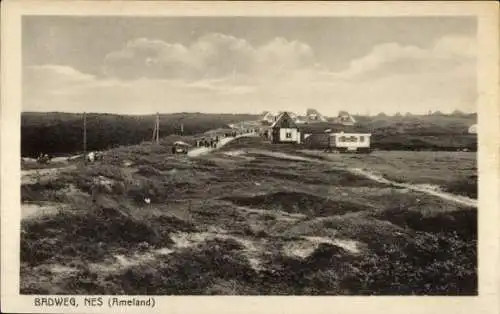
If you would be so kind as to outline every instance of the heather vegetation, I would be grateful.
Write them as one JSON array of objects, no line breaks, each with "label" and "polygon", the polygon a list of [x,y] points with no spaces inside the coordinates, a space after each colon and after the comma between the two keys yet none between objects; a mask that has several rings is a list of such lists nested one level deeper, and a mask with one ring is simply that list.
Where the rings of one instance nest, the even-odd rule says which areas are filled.
[{"label": "heather vegetation", "polygon": [[[212,153],[195,158],[171,155],[166,141],[156,147],[146,144],[119,147],[106,152],[104,159],[86,167],[79,164],[58,171],[42,173],[35,182],[25,180],[21,188],[23,206],[46,203],[61,207],[60,211],[23,217],[21,236],[21,294],[88,294],[261,295],[477,295],[477,208],[456,193],[475,197],[470,191],[478,185],[471,173],[476,172],[475,154],[463,152],[376,152],[369,156],[347,155],[326,157],[316,152],[303,151],[293,146],[274,146],[256,138],[241,138]],[[396,185],[389,182],[404,182],[410,185],[432,184],[452,193],[445,197]],[[94,204],[91,200],[91,184],[96,177],[105,180],[110,189],[102,190]],[[360,168],[368,169],[391,181],[377,181],[352,170]]]},{"label": "heather vegetation", "polygon": [[[21,115],[21,155],[35,157],[41,152],[53,155],[64,155],[82,152],[83,114],[61,113],[40,113],[26,112]],[[87,114],[87,144],[89,150],[101,150],[124,145],[138,144],[144,141],[151,141],[155,122],[155,115],[139,116],[129,116],[110,114]],[[191,135],[201,133],[213,129],[225,127],[229,123],[255,119],[255,116],[243,114],[213,114],[191,113],[170,114],[160,115],[161,137],[179,133],[183,124],[183,135]]]}]

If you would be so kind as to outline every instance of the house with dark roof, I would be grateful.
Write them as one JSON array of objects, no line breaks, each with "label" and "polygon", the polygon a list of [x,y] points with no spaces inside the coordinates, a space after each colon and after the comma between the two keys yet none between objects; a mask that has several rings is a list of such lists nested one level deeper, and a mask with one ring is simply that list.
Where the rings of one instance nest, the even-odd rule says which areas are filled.
[{"label": "house with dark roof", "polygon": [[355,125],[356,123],[356,121],[353,116],[346,111],[339,111],[338,116],[333,120],[337,123],[345,125]]},{"label": "house with dark roof", "polygon": [[301,143],[301,134],[300,130],[298,126],[292,117],[288,112],[283,112],[277,117],[275,122],[270,127],[271,131],[270,138],[272,143],[276,144],[281,143]]},{"label": "house with dark roof", "polygon": [[306,110],[306,121],[311,122],[327,122],[327,119],[320,113],[315,109],[310,108]]}]

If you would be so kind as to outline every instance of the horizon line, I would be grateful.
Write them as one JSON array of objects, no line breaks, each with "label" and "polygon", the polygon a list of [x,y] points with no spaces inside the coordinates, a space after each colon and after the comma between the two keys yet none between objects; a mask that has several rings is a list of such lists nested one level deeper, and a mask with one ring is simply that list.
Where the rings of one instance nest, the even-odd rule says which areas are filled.
[{"label": "horizon line", "polygon": [[[89,112],[83,111],[79,112],[63,111],[50,111],[22,110],[21,114],[37,113],[44,114],[42,113],[51,114],[57,113],[62,114],[72,114],[76,115],[83,114],[114,115],[119,116],[146,116],[165,115],[188,114],[218,115],[246,115],[259,116],[270,111],[264,111],[260,113],[236,112],[238,113],[220,112],[215,113],[211,112],[189,111],[168,112],[144,113],[125,113],[103,112]],[[392,113],[386,113],[382,111],[374,114],[359,113],[348,113],[353,116],[366,116],[375,117],[382,114],[388,116],[404,116],[409,114],[413,116],[427,116],[430,114],[428,113],[400,112]],[[445,115],[453,115],[455,110],[465,115],[470,115],[477,114],[477,111],[464,111],[456,109],[448,113],[439,110],[433,111],[429,111],[431,115],[438,113]],[[287,112],[296,113],[290,110],[282,110],[279,112]],[[326,114],[322,115],[326,117],[337,117]],[[346,110],[338,110],[340,112]]]}]

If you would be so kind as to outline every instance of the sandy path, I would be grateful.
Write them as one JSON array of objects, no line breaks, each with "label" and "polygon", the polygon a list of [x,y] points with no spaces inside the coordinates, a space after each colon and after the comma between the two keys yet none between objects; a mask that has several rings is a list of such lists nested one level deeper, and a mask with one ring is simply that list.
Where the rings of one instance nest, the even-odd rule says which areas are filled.
[{"label": "sandy path", "polygon": [[232,141],[239,138],[243,137],[247,137],[258,136],[254,133],[247,133],[249,134],[244,134],[234,137],[229,137],[221,139],[217,148],[213,148],[201,147],[190,150],[187,155],[190,157],[195,157],[209,153],[222,147]]},{"label": "sandy path", "polygon": [[171,234],[171,239],[175,242],[172,248],[155,249],[142,253],[137,253],[130,256],[120,255],[113,255],[109,261],[100,263],[92,263],[88,266],[94,271],[113,273],[134,266],[154,261],[159,257],[169,255],[177,251],[192,248],[207,241],[217,239],[224,240],[231,239],[236,241],[244,247],[242,253],[246,255],[251,265],[256,269],[260,269],[261,266],[258,258],[262,251],[255,243],[246,239],[228,234],[226,230],[214,227],[204,232],[177,232]]},{"label": "sandy path", "polygon": [[[423,193],[437,197],[444,200],[467,206],[478,207],[478,203],[476,199],[471,198],[442,191],[437,186],[422,184],[418,184],[400,183],[389,180],[368,170],[357,168],[346,168],[346,170],[352,172],[353,174],[367,178],[377,182],[390,185],[404,188],[409,190]],[[310,158],[297,156],[285,153],[281,153],[260,151],[255,151],[255,153],[272,157],[288,160],[306,161],[324,163],[329,161],[321,161]]]},{"label": "sandy path", "polygon": [[31,203],[25,203],[21,204],[21,220],[32,219],[38,217],[50,215],[55,215],[61,211],[69,208],[70,207],[66,204],[51,202],[36,202]]},{"label": "sandy path", "polygon": [[379,175],[373,173],[367,170],[362,169],[358,168],[348,169],[348,170],[355,174],[360,175],[377,182],[386,184],[390,184],[394,186],[405,188],[413,191],[420,192],[438,197],[442,199],[460,204],[477,208],[478,204],[477,200],[467,197],[453,194],[442,191],[437,186],[429,185],[418,185],[414,184],[400,183],[393,181],[387,179]]},{"label": "sandy path", "polygon": [[21,171],[21,177],[22,175],[21,182],[23,184],[33,184],[37,182],[41,179],[49,177],[50,178],[54,178],[63,171],[68,170],[76,169],[76,165],[70,165],[68,166],[53,168],[40,169],[24,170]]}]

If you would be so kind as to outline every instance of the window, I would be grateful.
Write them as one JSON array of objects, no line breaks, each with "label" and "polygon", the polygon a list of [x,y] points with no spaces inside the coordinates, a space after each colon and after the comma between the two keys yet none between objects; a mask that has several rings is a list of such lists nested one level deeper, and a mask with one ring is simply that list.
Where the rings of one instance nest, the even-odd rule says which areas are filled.
[{"label": "window", "polygon": [[364,136],[360,136],[359,139],[360,142],[364,142]]},{"label": "window", "polygon": [[291,132],[287,132],[286,134],[286,138],[288,139],[292,138],[292,133]]},{"label": "window", "polygon": [[345,136],[341,136],[339,139],[340,142],[346,142],[346,137]]}]

